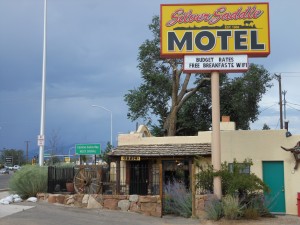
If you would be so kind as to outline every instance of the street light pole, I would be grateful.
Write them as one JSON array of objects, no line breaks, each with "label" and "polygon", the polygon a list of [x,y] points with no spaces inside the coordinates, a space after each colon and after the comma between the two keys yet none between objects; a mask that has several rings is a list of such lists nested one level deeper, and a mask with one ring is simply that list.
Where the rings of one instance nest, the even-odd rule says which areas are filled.
[{"label": "street light pole", "polygon": [[102,106],[98,105],[92,105],[92,107],[96,107],[101,108],[109,112],[110,112],[110,133],[111,131],[110,136],[110,145],[112,145],[112,111]]},{"label": "street light pole", "polygon": [[44,139],[45,123],[45,109],[46,93],[45,95],[46,89],[45,91],[46,87],[46,33],[47,13],[47,0],[44,0],[44,29],[43,48],[43,61],[42,80],[42,88],[41,107],[41,122],[40,126],[39,145],[39,165],[42,166],[43,166],[44,162],[44,148],[45,142],[44,144],[45,138]]}]

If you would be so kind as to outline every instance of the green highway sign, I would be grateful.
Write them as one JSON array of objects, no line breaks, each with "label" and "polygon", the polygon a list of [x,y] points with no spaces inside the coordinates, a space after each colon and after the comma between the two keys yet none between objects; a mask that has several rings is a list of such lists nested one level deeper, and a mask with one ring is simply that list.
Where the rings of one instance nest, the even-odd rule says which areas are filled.
[{"label": "green highway sign", "polygon": [[75,154],[78,155],[97,155],[101,154],[101,148],[100,144],[76,144],[75,149],[76,149]]}]

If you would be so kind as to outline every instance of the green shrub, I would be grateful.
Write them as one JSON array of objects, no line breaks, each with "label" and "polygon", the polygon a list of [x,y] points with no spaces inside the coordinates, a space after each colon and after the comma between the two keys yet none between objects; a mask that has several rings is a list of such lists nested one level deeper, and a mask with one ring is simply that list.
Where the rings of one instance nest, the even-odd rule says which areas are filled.
[{"label": "green shrub", "polygon": [[198,169],[199,167],[200,172],[196,174],[197,181],[196,186],[196,188],[200,189],[200,193],[205,194],[209,193],[213,193],[213,181],[214,175],[213,166],[206,161],[205,162],[205,163],[200,164],[201,158],[200,158],[196,161],[197,165]]},{"label": "green shrub", "polygon": [[48,180],[47,171],[47,167],[42,167],[34,165],[26,165],[19,170],[14,173],[9,182],[9,187],[12,192],[18,194],[20,197],[25,198],[36,196],[37,193],[42,192],[47,192],[47,184]]},{"label": "green shrub", "polygon": [[186,189],[185,185],[182,183],[178,181],[173,181],[175,182],[169,182],[165,187],[164,207],[165,213],[169,213],[185,217],[187,218],[192,216],[192,195],[190,191]]},{"label": "green shrub", "polygon": [[270,212],[268,208],[270,207],[269,202],[266,201],[264,196],[263,193],[255,193],[257,194],[248,195],[246,199],[243,200],[243,203],[247,206],[245,207],[252,209],[250,208],[256,209],[260,217],[273,217],[273,216]]},{"label": "green shrub", "polygon": [[247,159],[242,163],[238,163],[235,159],[232,164],[231,171],[229,168],[229,164],[226,162],[222,163],[220,171],[214,171],[212,165],[207,164],[206,166],[198,165],[200,172],[196,174],[196,181],[197,179],[196,187],[200,189],[202,193],[212,193],[213,187],[213,178],[220,175],[222,184],[222,191],[223,195],[233,195],[238,194],[240,198],[247,198],[247,196],[252,194],[259,193],[263,191],[267,192],[270,190],[265,183],[258,177],[254,173],[249,174],[245,174],[240,172],[245,168],[245,165],[252,165],[252,161]]},{"label": "green shrub", "polygon": [[248,207],[250,208],[245,208],[243,212],[243,217],[246,219],[251,220],[255,220],[259,218],[260,216],[259,210],[258,209],[253,207]]},{"label": "green shrub", "polygon": [[222,200],[222,204],[223,208],[224,216],[226,219],[235,220],[239,218],[240,218],[242,212],[242,208],[244,207],[240,206],[240,205],[238,197],[235,197],[231,195],[226,195]]},{"label": "green shrub", "polygon": [[216,221],[222,218],[223,216],[223,209],[222,204],[216,197],[212,198],[212,197],[208,199],[209,200],[205,203],[205,207],[204,210],[206,213],[206,217],[207,219]]}]

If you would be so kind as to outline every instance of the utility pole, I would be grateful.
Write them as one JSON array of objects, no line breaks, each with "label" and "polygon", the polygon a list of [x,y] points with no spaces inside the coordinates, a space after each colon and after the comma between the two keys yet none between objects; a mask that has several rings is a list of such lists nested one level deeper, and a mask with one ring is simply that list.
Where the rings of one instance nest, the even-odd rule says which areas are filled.
[{"label": "utility pole", "polygon": [[285,98],[287,91],[283,91],[282,93],[284,97],[283,106],[284,104],[284,119],[286,122],[286,98]]},{"label": "utility pole", "polygon": [[25,141],[26,145],[26,165],[28,162],[28,150],[30,141]]},{"label": "utility pole", "polygon": [[279,98],[280,114],[280,129],[283,129],[283,123],[282,108],[282,97],[281,82],[281,74],[279,73],[280,74],[275,74],[275,76],[279,83]]}]

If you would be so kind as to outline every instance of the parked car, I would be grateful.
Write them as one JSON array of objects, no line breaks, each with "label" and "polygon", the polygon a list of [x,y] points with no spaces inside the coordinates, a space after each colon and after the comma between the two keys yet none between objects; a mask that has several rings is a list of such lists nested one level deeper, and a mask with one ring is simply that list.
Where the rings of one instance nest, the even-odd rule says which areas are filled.
[{"label": "parked car", "polygon": [[9,169],[7,168],[2,169],[0,170],[0,174],[9,174]]},{"label": "parked car", "polygon": [[18,170],[22,168],[18,165],[13,165],[15,166],[9,167],[9,170]]}]

